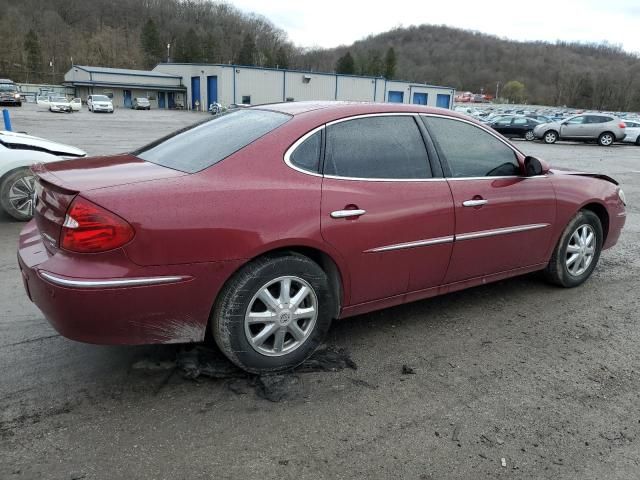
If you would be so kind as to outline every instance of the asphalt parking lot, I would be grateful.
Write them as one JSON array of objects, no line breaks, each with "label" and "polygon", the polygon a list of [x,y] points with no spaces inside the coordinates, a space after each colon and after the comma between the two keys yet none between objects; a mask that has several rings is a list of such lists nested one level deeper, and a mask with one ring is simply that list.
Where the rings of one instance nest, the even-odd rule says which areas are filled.
[{"label": "asphalt parking lot", "polygon": [[[582,286],[568,291],[548,285],[533,274],[334,323],[326,345],[347,353],[353,364],[337,372],[298,372],[285,378],[282,401],[266,400],[260,379],[227,374],[222,378],[187,379],[175,362],[177,346],[116,347],[85,345],[59,337],[25,295],[16,262],[15,246],[22,224],[0,217],[0,479],[69,479],[352,478],[464,479],[491,478],[546,479],[637,479],[640,468],[640,263],[640,147],[621,145],[610,147],[565,143],[553,145],[516,141],[522,151],[548,160],[552,165],[606,173],[621,181],[629,202],[627,224],[617,247],[604,252],[592,278]],[[118,110],[115,114],[50,114],[29,106],[11,110],[14,129],[75,145],[93,154],[117,153],[141,145],[173,130],[205,118],[205,113]]]}]

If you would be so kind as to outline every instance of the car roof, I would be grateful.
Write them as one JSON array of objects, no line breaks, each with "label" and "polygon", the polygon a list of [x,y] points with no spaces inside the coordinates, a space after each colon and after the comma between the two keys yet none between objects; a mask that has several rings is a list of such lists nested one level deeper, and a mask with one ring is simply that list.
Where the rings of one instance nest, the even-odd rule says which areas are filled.
[{"label": "car roof", "polygon": [[266,104],[249,107],[253,109],[268,110],[288,114],[294,116],[298,116],[315,113],[313,116],[321,116],[327,118],[333,117],[337,119],[349,116],[382,113],[427,113],[445,115],[458,118],[469,119],[467,115],[461,114],[452,110],[413,104],[385,103],[361,102],[325,101],[303,101],[299,102],[293,102]]}]

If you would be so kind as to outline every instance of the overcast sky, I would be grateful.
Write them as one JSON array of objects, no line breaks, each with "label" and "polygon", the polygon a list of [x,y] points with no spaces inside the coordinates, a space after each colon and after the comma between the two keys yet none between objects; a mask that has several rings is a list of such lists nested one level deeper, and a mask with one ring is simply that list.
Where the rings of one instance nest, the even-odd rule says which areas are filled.
[{"label": "overcast sky", "polygon": [[507,1],[485,0],[481,1],[461,0],[452,1],[410,0],[384,2],[339,0],[229,0],[241,10],[262,14],[288,33],[289,38],[298,46],[309,47],[315,46],[330,47],[349,44],[370,34],[382,33],[395,27],[424,24],[443,24],[455,27],[473,30],[517,40],[538,40],[553,41],[558,40],[599,42],[604,41],[620,45],[629,52],[640,53],[640,0],[557,0]]}]

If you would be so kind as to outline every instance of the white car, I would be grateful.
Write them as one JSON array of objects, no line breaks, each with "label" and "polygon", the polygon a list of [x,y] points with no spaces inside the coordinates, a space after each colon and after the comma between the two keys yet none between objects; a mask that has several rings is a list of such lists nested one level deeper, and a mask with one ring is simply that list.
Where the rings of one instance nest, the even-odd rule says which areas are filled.
[{"label": "white car", "polygon": [[71,104],[67,98],[63,96],[59,95],[53,95],[45,97],[38,97],[37,102],[38,108],[48,110],[52,112],[72,112],[72,108]]},{"label": "white car", "polygon": [[32,218],[34,205],[35,180],[30,167],[37,163],[47,163],[86,156],[85,152],[77,148],[29,135],[7,131],[0,131],[0,208],[17,220],[26,221]]},{"label": "white car", "polygon": [[113,103],[109,97],[105,95],[89,95],[87,98],[87,104],[89,111],[94,112],[104,112],[113,113],[114,111]]},{"label": "white car", "polygon": [[623,120],[626,125],[625,131],[626,135],[623,140],[623,142],[627,143],[635,143],[635,145],[640,146],[640,119],[636,120]]},{"label": "white car", "polygon": [[80,111],[82,106],[82,102],[80,98],[74,98],[70,103],[72,111],[75,112]]}]

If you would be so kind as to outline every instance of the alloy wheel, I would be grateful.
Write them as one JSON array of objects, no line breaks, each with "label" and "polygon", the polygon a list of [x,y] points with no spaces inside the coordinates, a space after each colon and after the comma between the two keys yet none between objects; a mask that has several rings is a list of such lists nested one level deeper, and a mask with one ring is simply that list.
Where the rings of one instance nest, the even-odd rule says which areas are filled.
[{"label": "alloy wheel", "polygon": [[548,143],[555,143],[555,142],[557,139],[557,137],[555,133],[553,132],[549,132],[545,134],[545,142]]},{"label": "alloy wheel", "polygon": [[33,175],[26,175],[17,179],[11,186],[9,190],[9,201],[12,207],[19,213],[25,216],[32,216],[34,208],[35,178]]},{"label": "alloy wheel", "polygon": [[274,279],[262,286],[252,298],[246,311],[244,326],[246,338],[254,350],[261,354],[268,356],[280,356],[288,354],[302,345],[310,336],[314,329],[318,316],[318,302],[316,294],[310,284],[303,279],[295,276],[285,276]]},{"label": "alloy wheel", "polygon": [[534,140],[535,137],[533,131],[530,130],[525,133],[525,138],[527,141],[531,141]]},{"label": "alloy wheel", "polygon": [[577,228],[571,236],[566,251],[565,264],[570,275],[578,277],[583,274],[590,266],[594,258],[596,250],[596,245],[597,241],[595,232],[592,226],[588,224],[583,224]]},{"label": "alloy wheel", "polygon": [[613,143],[613,139],[612,135],[608,134],[604,134],[600,137],[600,141],[601,145],[606,146],[608,146],[612,144]]}]

